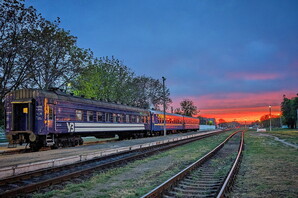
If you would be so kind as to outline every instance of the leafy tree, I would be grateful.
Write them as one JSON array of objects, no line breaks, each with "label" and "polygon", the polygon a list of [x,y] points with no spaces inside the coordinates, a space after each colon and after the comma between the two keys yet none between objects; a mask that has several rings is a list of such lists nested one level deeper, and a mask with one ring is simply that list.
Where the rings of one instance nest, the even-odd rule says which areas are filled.
[{"label": "leafy tree", "polygon": [[[163,106],[163,86],[161,81],[154,79],[150,77],[142,76],[138,77],[134,77],[132,86],[134,91],[133,97],[134,95],[134,99],[133,103],[138,106],[146,108],[154,107],[156,109],[161,109],[161,106]],[[166,109],[168,108],[170,103],[172,103],[171,99],[169,98],[170,92],[168,88],[165,88],[165,93]]]},{"label": "leafy tree", "polygon": [[281,108],[283,116],[284,120],[283,118],[285,124],[288,125],[289,128],[296,128],[297,126],[297,117],[298,101],[298,97],[295,97],[291,99],[289,99],[284,96],[283,102],[281,104]]},{"label": "leafy tree", "polygon": [[[176,108],[174,111],[175,114],[179,114],[182,115],[183,113],[181,110],[181,108]],[[200,122],[201,124],[201,121]]]},{"label": "leafy tree", "polygon": [[[163,103],[163,94],[162,85],[159,80],[156,80],[152,78],[143,76],[135,77],[134,73],[126,66],[122,62],[115,58],[104,57],[94,61],[94,63],[83,69],[80,75],[72,82],[73,92],[77,95],[84,95],[89,98],[101,99],[109,101],[113,101],[123,103],[140,107],[144,108],[148,108],[151,106],[157,107]],[[169,91],[170,90],[166,89],[166,100],[169,104],[171,101],[169,97]]]},{"label": "leafy tree", "polygon": [[180,102],[181,109],[184,115],[189,116],[191,116],[197,113],[197,108],[194,104],[193,101],[189,100],[190,99],[186,99]]},{"label": "leafy tree", "polygon": [[31,67],[30,74],[30,83],[31,81],[30,87],[36,87],[40,89],[48,89],[51,87],[65,87],[68,82],[76,76],[77,76],[79,72],[87,63],[91,61],[91,55],[90,51],[81,49],[76,46],[76,37],[73,36],[68,32],[58,27],[60,22],[58,17],[58,20],[53,23],[45,20],[41,23],[39,28],[34,30],[32,34],[32,40],[34,40],[37,49],[37,53],[34,59],[34,67]]},{"label": "leafy tree", "polygon": [[41,21],[41,17],[36,14],[36,10],[32,7],[26,8],[23,3],[15,0],[2,0],[0,3],[0,101],[2,101],[5,95],[9,92],[18,88],[28,79],[29,75],[28,71],[34,66],[34,57],[36,56],[37,50],[36,46],[32,38],[32,32],[37,29]]},{"label": "leafy tree", "polygon": [[265,114],[267,115],[263,115],[260,119],[261,122],[260,123],[262,127],[268,127],[266,128],[270,127],[270,118],[271,120],[271,126],[274,127],[281,127],[280,118],[280,116],[276,115],[271,115],[271,119],[269,114]]},{"label": "leafy tree", "polygon": [[112,57],[110,60],[107,56],[103,58],[97,59],[91,64],[82,70],[80,74],[77,78],[72,81],[73,92],[77,95],[84,95],[89,98],[102,99],[106,100],[119,102],[124,103],[129,103],[132,91],[130,87],[133,77],[134,73],[120,61]]}]

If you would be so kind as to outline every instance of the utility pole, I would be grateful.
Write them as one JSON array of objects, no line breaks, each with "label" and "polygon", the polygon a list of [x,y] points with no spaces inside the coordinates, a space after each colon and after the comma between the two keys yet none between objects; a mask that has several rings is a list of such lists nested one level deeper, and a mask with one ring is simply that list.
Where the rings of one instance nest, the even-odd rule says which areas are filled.
[{"label": "utility pole", "polygon": [[166,103],[165,99],[166,101],[165,96],[165,82],[166,78],[164,77],[162,77],[163,83],[163,113],[164,117],[163,115],[164,119],[164,136],[166,136],[166,117],[165,113],[166,109]]},{"label": "utility pole", "polygon": [[271,120],[271,105],[269,105],[269,114],[270,128],[270,133],[272,131]]},{"label": "utility pole", "polygon": [[[296,128],[298,128],[298,108],[297,110],[297,114],[295,115],[297,115]],[[297,93],[297,95],[298,95],[298,94]]]}]

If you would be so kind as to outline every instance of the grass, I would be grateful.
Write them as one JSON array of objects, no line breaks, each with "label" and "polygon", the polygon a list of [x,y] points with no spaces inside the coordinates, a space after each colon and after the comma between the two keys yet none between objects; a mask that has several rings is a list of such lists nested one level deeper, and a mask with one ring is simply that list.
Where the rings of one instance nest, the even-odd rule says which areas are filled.
[{"label": "grass", "polygon": [[[232,197],[297,197],[298,191],[298,157],[297,159],[298,150],[275,140],[269,136],[264,136],[257,132],[248,132],[245,136],[245,147],[244,154],[239,172],[233,191],[229,196]],[[272,131],[270,134],[294,143],[298,141],[297,131],[293,130],[283,130],[281,131]]]},{"label": "grass", "polygon": [[178,148],[169,150],[147,158],[130,163],[126,166],[109,170],[101,174],[96,175],[87,181],[79,184],[69,184],[62,190],[57,190],[42,194],[36,194],[33,196],[39,198],[44,197],[70,197],[74,198],[83,196],[86,197],[129,197],[127,198],[139,197],[145,194],[181,170],[201,157],[215,147],[220,142],[224,140],[230,133],[225,133],[185,145]]},{"label": "grass", "polygon": [[278,129],[280,130],[273,129],[272,132],[268,132],[268,134],[275,136],[286,141],[290,143],[297,144],[298,146],[298,129]]}]

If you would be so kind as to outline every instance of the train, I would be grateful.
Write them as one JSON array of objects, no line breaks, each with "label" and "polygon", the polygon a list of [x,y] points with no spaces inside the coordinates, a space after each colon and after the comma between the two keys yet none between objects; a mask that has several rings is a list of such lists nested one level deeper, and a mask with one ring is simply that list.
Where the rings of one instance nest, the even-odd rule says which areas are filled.
[{"label": "train", "polygon": [[200,119],[196,118],[177,114],[169,113],[164,114],[160,111],[147,109],[101,100],[88,99],[83,96],[77,96],[54,88],[49,90],[31,89],[19,89],[6,94],[4,103],[5,109],[5,130],[7,139],[11,145],[24,144],[29,144],[30,148],[34,150],[38,150],[42,147],[51,147],[56,148],[74,146],[83,144],[82,137],[91,136],[98,138],[106,138],[118,136],[119,139],[136,138],[160,135],[164,134],[164,117],[166,120],[166,129],[167,133],[183,132],[199,130]]}]

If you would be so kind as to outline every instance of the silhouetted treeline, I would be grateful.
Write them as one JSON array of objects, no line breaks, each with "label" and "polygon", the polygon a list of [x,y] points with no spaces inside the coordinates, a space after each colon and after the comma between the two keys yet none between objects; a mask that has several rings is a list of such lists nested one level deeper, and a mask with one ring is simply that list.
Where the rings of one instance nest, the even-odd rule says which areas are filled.
[{"label": "silhouetted treeline", "polygon": [[[287,126],[290,128],[297,128],[297,124],[298,104],[298,97],[293,97],[295,98],[290,99],[286,98],[285,94],[284,97],[282,104],[281,102],[281,107],[283,118],[283,124],[289,125]],[[296,95],[298,96],[298,94]]]}]

